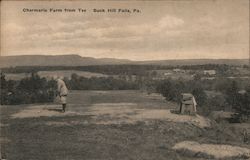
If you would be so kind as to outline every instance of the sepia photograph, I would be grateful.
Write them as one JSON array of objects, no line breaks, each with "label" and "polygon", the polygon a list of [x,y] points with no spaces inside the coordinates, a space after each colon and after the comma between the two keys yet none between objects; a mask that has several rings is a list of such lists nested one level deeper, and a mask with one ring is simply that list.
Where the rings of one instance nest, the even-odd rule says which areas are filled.
[{"label": "sepia photograph", "polygon": [[23,0],[19,1],[11,0],[1,0],[0,5],[1,25],[0,36],[0,70],[1,74],[0,89],[0,160],[209,160],[250,160],[250,0],[102,0],[44,0]]}]

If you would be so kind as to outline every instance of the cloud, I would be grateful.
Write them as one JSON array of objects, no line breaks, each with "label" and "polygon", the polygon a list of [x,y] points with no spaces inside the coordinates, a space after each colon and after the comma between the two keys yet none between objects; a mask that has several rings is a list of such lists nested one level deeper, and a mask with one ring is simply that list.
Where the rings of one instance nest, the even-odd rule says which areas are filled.
[{"label": "cloud", "polygon": [[[222,10],[211,2],[197,3],[193,4],[178,2],[178,7],[167,2],[160,2],[165,5],[154,6],[156,7],[153,11],[150,2],[145,3],[139,2],[137,8],[141,7],[142,13],[137,15],[117,14],[68,14],[66,17],[65,14],[23,14],[11,12],[3,25],[4,51],[6,55],[11,54],[15,54],[21,51],[28,53],[40,53],[45,52],[57,54],[56,52],[63,53],[77,52],[84,55],[87,53],[94,57],[104,55],[109,57],[116,56],[116,57],[123,56],[123,58],[135,58],[140,59],[157,58],[158,55],[163,58],[172,57],[171,54],[191,56],[193,54],[196,58],[199,51],[204,58],[206,53],[211,52],[210,56],[218,56],[232,55],[232,51],[237,52],[238,55],[249,55],[245,48],[249,47],[249,25],[246,20],[247,15],[245,10],[243,13],[238,12],[232,15],[232,11],[233,5],[227,6]],[[190,6],[198,7],[194,10],[190,11]],[[150,56],[153,52],[156,56]],[[12,11],[18,11],[14,9],[9,9]],[[228,16],[231,13],[232,17]]]},{"label": "cloud", "polygon": [[24,28],[21,26],[15,23],[8,23],[3,26],[4,27],[4,31],[7,31],[12,34],[17,34],[21,32],[23,32]]},{"label": "cloud", "polygon": [[137,24],[133,24],[125,25],[122,23],[123,19],[115,19],[105,18],[100,21],[95,20],[91,20],[84,22],[79,21],[75,21],[70,23],[63,21],[58,20],[47,24],[41,25],[36,24],[31,27],[25,25],[26,33],[32,37],[34,33],[34,35],[50,36],[54,39],[58,39],[63,38],[70,39],[75,37],[78,38],[82,35],[84,37],[89,37],[98,38],[102,37],[111,38],[121,38],[141,36],[147,36],[151,34],[165,33],[170,34],[170,29],[175,33],[177,33],[174,27],[183,25],[184,21],[178,18],[171,16],[167,15],[154,23],[148,23],[146,22]]},{"label": "cloud", "polygon": [[159,28],[167,28],[171,29],[169,28],[174,28],[180,26],[184,24],[184,20],[182,20],[182,19],[167,15],[166,16],[160,19],[159,24]]}]

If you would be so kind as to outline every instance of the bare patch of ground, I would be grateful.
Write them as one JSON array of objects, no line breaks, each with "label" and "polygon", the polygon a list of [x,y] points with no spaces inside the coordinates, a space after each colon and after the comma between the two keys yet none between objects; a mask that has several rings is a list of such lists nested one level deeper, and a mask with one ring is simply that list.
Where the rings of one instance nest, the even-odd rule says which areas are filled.
[{"label": "bare patch of ground", "polygon": [[66,121],[68,122],[64,121],[65,122],[51,121],[44,123],[49,126],[59,126],[57,127],[64,126],[70,126],[79,125],[83,125],[90,124],[89,121],[83,120],[85,121],[79,121],[73,120],[75,121]]},{"label": "bare patch of ground", "polygon": [[90,91],[90,92],[98,94],[104,94],[108,93],[108,91],[104,91],[99,90],[95,91]]},{"label": "bare patch of ground", "polygon": [[201,144],[197,142],[193,141],[184,141],[174,145],[173,149],[176,150],[186,150],[196,153],[194,154],[200,153],[207,154],[205,155],[211,156],[217,159],[227,158],[232,157],[245,157],[250,158],[250,149],[241,147],[228,145],[214,144]]},{"label": "bare patch of ground", "polygon": [[[132,103],[118,103],[112,104],[106,103],[108,104],[101,103],[103,104],[96,104],[91,107],[89,113],[95,116],[98,124],[106,124],[129,123],[135,123],[139,121],[156,120],[164,120],[173,122],[184,123],[192,124],[198,127],[204,128],[205,127],[210,127],[210,123],[209,119],[203,117],[198,115],[192,116],[175,114],[171,113],[169,109],[147,109],[143,108],[143,110],[141,107],[137,108],[137,105]],[[100,117],[105,116],[106,114],[106,120],[105,117],[100,119]]]},{"label": "bare patch of ground", "polygon": [[60,109],[54,109],[59,106],[53,105],[41,105],[29,107],[19,112],[12,115],[11,118],[18,118],[41,117],[64,116],[87,115],[92,115],[91,123],[100,124],[134,124],[140,121],[159,120],[164,120],[174,122],[191,124],[201,128],[210,127],[210,123],[209,119],[203,117],[198,115],[192,116],[175,114],[171,113],[169,109],[149,109],[143,108],[139,106],[135,103],[97,103],[99,104],[94,104],[88,107],[87,111],[83,111],[78,109],[74,111],[74,108],[62,114]]},{"label": "bare patch of ground", "polygon": [[58,107],[58,105],[38,105],[34,106],[28,107],[26,109],[22,110],[19,112],[11,115],[11,118],[23,118],[40,117],[45,117],[60,116],[64,116],[68,115],[72,116],[73,115],[77,115],[77,113],[75,112],[69,111],[65,113],[63,113],[62,114],[61,109],[57,109]]}]

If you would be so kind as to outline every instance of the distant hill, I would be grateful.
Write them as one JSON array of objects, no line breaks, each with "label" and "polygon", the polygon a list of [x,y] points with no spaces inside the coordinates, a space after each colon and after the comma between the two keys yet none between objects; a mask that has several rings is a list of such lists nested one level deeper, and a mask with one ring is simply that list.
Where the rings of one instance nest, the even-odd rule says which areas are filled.
[{"label": "distant hill", "polygon": [[50,55],[23,55],[21,56],[1,56],[0,59],[0,66],[1,68],[5,67],[24,66],[79,66],[96,65],[115,64],[126,64],[131,62],[132,61],[120,59],[104,58],[99,59],[88,57],[82,57],[78,55],[58,55],[54,56]]},{"label": "distant hill", "polygon": [[1,68],[5,67],[26,66],[78,66],[99,65],[106,65],[111,64],[109,65],[124,64],[129,64],[150,65],[192,65],[213,64],[220,64],[237,65],[241,65],[248,64],[248,59],[199,59],[177,60],[166,60],[144,61],[133,61],[124,59],[102,58],[97,59],[97,58],[86,57],[82,57],[78,55],[54,55],[56,56],[48,55],[23,55],[21,56],[1,56],[0,59],[0,66]]},{"label": "distant hill", "polygon": [[137,64],[160,65],[195,65],[212,64],[219,64],[236,65],[245,65],[249,64],[249,60],[247,59],[182,59],[180,60],[167,60],[149,61],[141,61],[137,62]]}]

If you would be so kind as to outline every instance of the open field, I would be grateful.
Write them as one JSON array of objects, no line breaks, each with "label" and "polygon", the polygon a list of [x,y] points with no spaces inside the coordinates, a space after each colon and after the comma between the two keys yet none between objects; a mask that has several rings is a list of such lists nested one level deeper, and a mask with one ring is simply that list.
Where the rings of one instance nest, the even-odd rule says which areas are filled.
[{"label": "open field", "polygon": [[70,78],[73,73],[77,74],[78,75],[86,78],[97,77],[108,77],[108,76],[103,74],[91,72],[82,71],[70,70],[60,70],[56,71],[39,71],[38,74],[39,76],[44,77],[48,79],[52,79],[54,75],[56,75],[62,77]]},{"label": "open field", "polygon": [[[249,144],[243,142],[242,133],[244,130],[250,131],[250,124],[229,124],[226,122],[220,124],[199,115],[195,116],[181,115],[177,114],[171,111],[178,109],[178,105],[174,103],[165,101],[160,95],[154,94],[149,95],[138,91],[71,91],[68,98],[68,105],[66,113],[60,113],[61,105],[53,104],[41,104],[6,106],[1,106],[1,142],[1,156],[10,160],[113,160],[162,160],[171,159],[175,160],[212,159],[218,158],[225,159],[239,159],[250,158],[250,148]],[[220,149],[224,152],[216,152],[212,148]],[[229,148],[230,154],[226,153],[225,148]]]},{"label": "open field", "polygon": [[7,73],[5,74],[6,80],[20,80],[29,76],[30,76],[30,73]]},{"label": "open field", "polygon": [[[60,77],[63,77],[70,78],[73,73],[77,74],[78,75],[86,78],[97,77],[108,77],[108,75],[98,73],[82,71],[70,70],[56,70],[54,71],[39,71],[38,74],[41,77],[43,77],[47,79],[51,79],[56,75]],[[7,80],[20,80],[31,75],[30,73],[6,73],[5,75]]]}]

